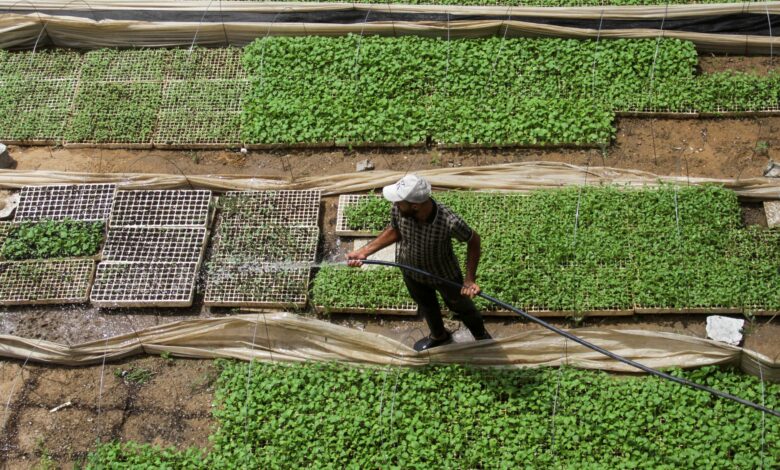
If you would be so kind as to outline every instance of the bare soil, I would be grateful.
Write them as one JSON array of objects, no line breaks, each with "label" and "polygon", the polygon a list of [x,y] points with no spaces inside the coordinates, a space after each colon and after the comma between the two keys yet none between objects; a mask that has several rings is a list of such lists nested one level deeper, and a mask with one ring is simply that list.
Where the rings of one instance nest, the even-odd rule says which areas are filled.
[{"label": "bare soil", "polygon": [[701,73],[710,73],[726,71],[743,72],[764,76],[772,72],[776,72],[780,71],[780,58],[775,57],[757,56],[735,56],[708,54],[700,54],[699,59],[699,68]]},{"label": "bare soil", "polygon": [[[183,449],[188,447],[209,448],[208,436],[214,431],[211,410],[214,383],[219,373],[212,361],[148,357],[115,363],[81,368],[63,368],[11,361],[0,361],[0,396],[3,400],[1,411],[3,418],[0,422],[0,468],[69,468],[84,459],[88,452],[94,449],[96,442],[133,441]],[[148,370],[152,377],[147,381],[135,382],[124,380],[117,372],[132,370]]]}]

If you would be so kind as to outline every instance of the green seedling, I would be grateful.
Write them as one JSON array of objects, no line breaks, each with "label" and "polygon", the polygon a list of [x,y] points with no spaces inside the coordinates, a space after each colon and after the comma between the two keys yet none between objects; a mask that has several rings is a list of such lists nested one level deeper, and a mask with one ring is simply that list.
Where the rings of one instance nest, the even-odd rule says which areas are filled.
[{"label": "green seedling", "polygon": [[119,378],[127,385],[142,385],[150,381],[154,374],[151,370],[144,368],[138,368],[132,367],[129,369],[124,369],[118,368],[114,370],[115,377]]}]

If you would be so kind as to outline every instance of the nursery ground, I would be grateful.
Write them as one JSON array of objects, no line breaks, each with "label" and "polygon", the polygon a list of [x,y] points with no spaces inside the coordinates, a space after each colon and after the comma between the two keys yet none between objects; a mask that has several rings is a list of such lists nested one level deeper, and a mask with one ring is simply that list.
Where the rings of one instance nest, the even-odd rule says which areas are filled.
[{"label": "nursery ground", "polygon": [[[645,170],[659,174],[733,178],[758,177],[769,159],[780,160],[780,117],[735,119],[618,119],[616,141],[605,150],[361,150],[251,151],[247,156],[235,151],[159,151],[80,149],[11,146],[10,150],[19,170],[60,170],[64,171],[258,175],[291,179],[352,172],[357,162],[369,158],[379,169],[412,170],[538,160]],[[39,464],[66,468],[83,458],[98,438],[131,440],[166,445],[207,447],[213,421],[210,414],[216,370],[211,361],[146,357],[81,368],[50,367],[13,360],[0,361],[0,468],[34,468]],[[231,312],[213,313],[198,306],[188,309],[103,310],[91,306],[3,308],[0,317],[0,333],[74,344],[181,319],[226,315]],[[704,338],[706,316],[657,315],[628,317],[586,318],[581,326],[674,332]],[[330,321],[362,330],[384,334],[410,345],[428,331],[420,319],[335,314]],[[776,360],[780,357],[780,320],[762,316],[747,327],[745,346]],[[513,318],[488,319],[488,328],[497,338],[539,327]],[[332,253],[347,248],[337,246],[331,232],[335,216],[335,197],[323,201],[324,250]],[[729,67],[768,70],[773,64],[739,63],[739,58],[701,58],[702,69],[723,67],[719,61],[730,61]],[[148,371],[152,374],[142,383],[127,382],[113,373],[117,371]],[[456,322],[447,322],[459,341],[469,340],[468,333]],[[761,223],[761,210],[749,207],[745,212],[748,223]],[[552,319],[550,323],[565,327],[575,326],[569,319]],[[54,412],[49,411],[67,402],[72,404]]]},{"label": "nursery ground", "polygon": [[307,177],[354,172],[357,162],[369,158],[378,169],[406,171],[446,167],[477,166],[511,162],[548,161],[643,170],[663,175],[685,175],[722,178],[740,178],[760,176],[769,159],[780,160],[780,116],[736,119],[669,119],[623,118],[618,120],[616,139],[603,153],[600,149],[496,149],[474,150],[408,149],[338,149],[250,151],[246,156],[234,150],[190,150],[184,151],[81,149],[41,147],[11,147],[10,152],[20,170],[50,170],[107,173],[124,172],[190,174],[228,174],[257,175],[295,180]]}]

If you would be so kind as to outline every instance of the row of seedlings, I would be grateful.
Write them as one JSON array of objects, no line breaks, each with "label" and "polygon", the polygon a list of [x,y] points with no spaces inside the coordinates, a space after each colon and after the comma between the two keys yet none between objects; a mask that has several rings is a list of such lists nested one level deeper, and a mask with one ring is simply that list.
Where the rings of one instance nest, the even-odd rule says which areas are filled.
[{"label": "row of seedlings", "polygon": [[[780,298],[772,287],[780,281],[780,230],[741,227],[739,203],[732,192],[716,187],[671,187],[649,190],[621,191],[613,187],[539,192],[529,196],[452,193],[440,193],[437,198],[463,215],[482,236],[484,261],[479,265],[482,285],[487,290],[532,312],[548,316],[589,314],[618,315],[677,312],[770,314],[780,308]],[[397,270],[352,270],[329,267],[322,269],[313,289],[316,304],[334,311],[356,311],[355,307],[392,314],[409,301]],[[339,234],[370,235],[387,225],[389,205],[378,197],[343,196],[337,222]],[[463,246],[456,246],[456,251],[463,260]],[[491,207],[492,211],[486,214],[483,207]]]},{"label": "row of seedlings", "polygon": [[106,49],[85,53],[54,51],[9,53],[0,51],[0,139],[11,143],[46,144],[65,142],[69,146],[174,147],[239,145],[241,100],[248,87],[245,73],[241,64],[241,48],[219,49],[169,50],[121,50]]},{"label": "row of seedlings", "polygon": [[319,232],[318,220],[321,194],[318,190],[296,191],[281,190],[277,191],[255,191],[227,192],[220,198],[214,249],[207,267],[206,289],[204,303],[212,307],[249,307],[272,308],[286,307],[301,308],[306,306],[311,266],[315,261]]},{"label": "row of seedlings", "polygon": [[206,243],[211,204],[211,190],[152,190],[148,191],[122,191],[118,192],[111,211],[110,224],[102,261],[98,266],[95,283],[91,296],[92,304],[103,307],[187,307],[192,305],[196,280]]},{"label": "row of seedlings", "polygon": [[[553,266],[535,267],[530,263],[524,263],[520,268],[521,275],[482,261],[481,276],[496,279],[503,277],[506,283],[522,283],[528,286],[527,298],[532,299],[545,298],[547,302],[531,301],[522,305],[523,309],[533,314],[548,317],[570,316],[575,310],[581,314],[615,316],[633,315],[629,264],[631,260],[626,255],[593,263],[570,256]],[[318,311],[414,315],[417,307],[405,291],[399,270],[365,265],[361,271],[338,269],[328,270],[328,282],[337,291],[350,293],[339,298],[329,298],[327,304],[317,305]],[[374,195],[340,195],[335,234],[340,236],[359,237],[374,237],[389,223],[389,204]],[[504,238],[506,225],[489,214],[477,215],[472,213],[472,225],[483,237],[483,244]],[[515,316],[513,312],[501,309],[477,299],[478,306],[489,316]],[[456,204],[461,192],[439,193],[436,198],[447,204]],[[503,196],[504,203],[514,205],[525,196]],[[460,259],[464,259],[463,247],[456,246]],[[572,287],[582,295],[573,295]],[[504,251],[514,247],[503,246]],[[318,286],[314,292],[322,293]],[[485,206],[492,205],[486,201]]]},{"label": "row of seedlings", "polygon": [[78,88],[78,82],[81,66],[81,54],[69,51],[49,51],[33,53],[9,53],[0,50],[0,140],[7,142],[26,142],[42,144],[51,144],[62,141],[64,129],[70,115]]},{"label": "row of seedlings", "polygon": [[81,303],[88,300],[95,269],[95,264],[104,236],[105,227],[116,192],[114,184],[91,184],[84,185],[29,186],[22,188],[13,224],[3,224],[3,238],[0,250],[4,260],[0,264],[0,305],[17,305]]}]

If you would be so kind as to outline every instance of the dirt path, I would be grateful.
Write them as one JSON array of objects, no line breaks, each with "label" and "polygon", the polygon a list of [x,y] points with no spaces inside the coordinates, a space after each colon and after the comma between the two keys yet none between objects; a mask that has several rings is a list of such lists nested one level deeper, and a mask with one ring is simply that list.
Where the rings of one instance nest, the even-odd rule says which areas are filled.
[{"label": "dirt path", "polygon": [[116,363],[80,368],[57,368],[13,361],[0,361],[0,396],[3,400],[0,417],[0,469],[46,468],[68,468],[85,457],[98,440],[105,442],[115,440],[148,443],[164,446],[209,448],[208,437],[212,430],[211,408],[214,384],[219,372],[212,361],[148,357]]},{"label": "dirt path", "polygon": [[10,147],[12,157],[18,161],[17,169],[108,173],[119,172],[193,174],[237,174],[281,177],[293,180],[309,176],[354,172],[357,162],[369,158],[377,168],[408,171],[441,167],[454,167],[538,160],[563,162],[581,165],[599,165],[644,170],[659,174],[733,178],[759,176],[770,158],[780,161],[780,117],[744,119],[646,119],[624,118],[618,120],[616,141],[603,152],[599,150],[438,150],[412,149],[356,151],[341,150],[253,151],[246,155],[233,151],[183,151],[74,149],[39,147]]}]

